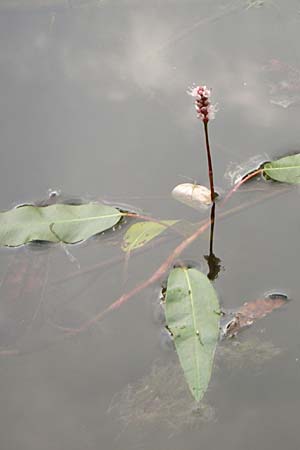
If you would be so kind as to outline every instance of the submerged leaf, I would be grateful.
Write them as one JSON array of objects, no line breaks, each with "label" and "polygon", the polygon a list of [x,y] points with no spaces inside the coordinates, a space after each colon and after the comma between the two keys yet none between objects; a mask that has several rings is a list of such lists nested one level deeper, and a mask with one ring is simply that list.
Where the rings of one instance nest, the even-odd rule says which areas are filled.
[{"label": "submerged leaf", "polygon": [[184,431],[189,432],[202,429],[204,423],[210,422],[215,420],[215,412],[212,406],[202,401],[200,404],[194,405],[191,401],[180,365],[176,362],[172,362],[164,360],[155,362],[147,373],[140,379],[133,383],[128,384],[123,390],[114,396],[108,411],[108,413],[112,413],[122,422],[124,430],[131,426],[141,429],[144,425],[159,425],[165,430],[169,429],[169,432],[178,434]]},{"label": "submerged leaf", "polygon": [[22,251],[16,253],[13,259],[8,266],[5,274],[0,283],[0,294],[1,298],[0,307],[0,355],[4,353],[11,354],[19,348],[19,343],[24,339],[26,334],[33,325],[33,323],[38,314],[42,304],[47,279],[49,259],[47,253],[37,251],[32,254]]},{"label": "submerged leaf", "polygon": [[177,353],[188,384],[192,394],[197,401],[200,401],[207,389],[211,376],[215,351],[218,340],[219,334],[220,311],[218,299],[215,291],[211,283],[206,276],[195,268],[175,268],[171,272],[168,278],[166,297],[166,323],[173,337]]},{"label": "submerged leaf", "polygon": [[163,232],[170,226],[174,225],[178,221],[174,220],[166,220],[159,223],[150,221],[140,222],[131,225],[125,234],[124,237],[122,248],[125,252],[129,252],[143,246]]},{"label": "submerged leaf", "polygon": [[266,163],[263,167],[264,172],[267,176],[273,180],[286,183],[295,184],[300,184],[300,154],[288,156],[271,162]]},{"label": "submerged leaf", "polygon": [[117,209],[110,206],[97,203],[89,203],[78,205],[56,204],[44,207],[29,205],[22,206],[5,212],[0,213],[0,245],[5,246],[19,246],[26,243],[37,240],[42,241],[72,243],[79,242],[108,229],[117,224],[122,217],[122,213]]},{"label": "submerged leaf", "polygon": [[185,183],[178,185],[174,188],[172,192],[172,196],[177,200],[187,205],[196,209],[204,209],[211,205],[211,192],[207,187],[196,184],[188,183]]}]

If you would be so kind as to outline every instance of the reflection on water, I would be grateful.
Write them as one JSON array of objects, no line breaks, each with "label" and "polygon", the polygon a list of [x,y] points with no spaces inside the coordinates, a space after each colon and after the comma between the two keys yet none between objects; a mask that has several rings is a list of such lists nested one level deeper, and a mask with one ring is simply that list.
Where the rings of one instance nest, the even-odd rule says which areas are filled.
[{"label": "reflection on water", "polygon": [[245,177],[256,170],[260,168],[266,162],[270,161],[270,157],[266,154],[262,155],[256,155],[250,158],[246,161],[239,163],[235,162],[235,163],[231,162],[228,166],[224,175],[225,178],[229,180],[230,184],[233,186],[241,181]]},{"label": "reflection on water", "polygon": [[286,64],[285,62],[276,59],[272,59],[265,65],[264,69],[269,76],[269,85],[270,103],[286,108],[290,107],[290,106],[299,104],[300,100],[300,70],[293,65]]},{"label": "reflection on water", "polygon": [[3,10],[13,10],[16,12],[25,11],[29,9],[34,10],[49,8],[66,8],[68,9],[88,7],[99,5],[106,0],[1,0],[1,5],[0,5]]},{"label": "reflection on water", "polygon": [[[210,85],[220,109],[210,129],[216,184],[224,189],[247,168],[243,161],[258,162],[299,148],[298,81],[299,2],[229,0],[186,2],[63,0],[1,0],[0,7],[1,184],[1,210],[42,196],[49,187],[86,198],[114,198],[131,204],[156,217],[164,219],[180,218],[193,223],[207,218],[207,212],[194,211],[171,199],[171,188],[181,182],[180,173],[203,184],[207,178],[201,132],[185,90],[194,82]],[[172,360],[172,352],[164,354],[158,344],[159,325],[153,324],[149,313],[155,293],[149,289],[84,333],[69,337],[64,329],[77,327],[151,274],[171,252],[175,244],[169,241],[129,259],[127,280],[123,277],[124,256],[120,251],[119,229],[104,242],[96,240],[68,249],[80,265],[82,273],[59,246],[42,252],[2,250],[0,254],[0,351],[0,448],[29,450],[136,449],[192,450],[202,448],[285,450],[297,448],[299,413],[299,325],[298,278],[299,190],[290,190],[285,196],[275,197],[216,223],[213,247],[208,251],[208,235],[194,243],[182,257],[201,263],[208,253],[209,270],[224,307],[235,307],[278,285],[296,300],[245,332],[245,336],[254,339],[250,351],[245,342],[229,342],[223,349],[206,400],[207,406],[196,416],[178,366]],[[260,197],[259,186],[235,196],[237,205]],[[259,372],[237,358],[244,352],[246,362],[263,360]],[[136,439],[142,422],[156,431]],[[115,440],[124,425],[128,425],[126,439]],[[7,356],[17,348],[20,356]],[[112,414],[106,413],[112,403]],[[287,349],[282,355],[277,348]],[[231,169],[223,176],[231,161]]]}]

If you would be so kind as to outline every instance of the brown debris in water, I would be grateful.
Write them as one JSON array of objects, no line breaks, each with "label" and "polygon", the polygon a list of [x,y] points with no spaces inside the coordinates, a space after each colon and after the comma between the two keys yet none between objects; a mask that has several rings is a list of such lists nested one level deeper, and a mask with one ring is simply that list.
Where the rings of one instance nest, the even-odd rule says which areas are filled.
[{"label": "brown debris in water", "polygon": [[287,300],[287,297],[281,294],[271,294],[270,296],[262,299],[258,299],[252,302],[247,302],[242,305],[237,311],[234,316],[231,322],[227,325],[225,335],[229,337],[233,337],[243,328],[252,325],[255,321],[264,317],[269,314],[274,310],[279,308],[286,304]]}]

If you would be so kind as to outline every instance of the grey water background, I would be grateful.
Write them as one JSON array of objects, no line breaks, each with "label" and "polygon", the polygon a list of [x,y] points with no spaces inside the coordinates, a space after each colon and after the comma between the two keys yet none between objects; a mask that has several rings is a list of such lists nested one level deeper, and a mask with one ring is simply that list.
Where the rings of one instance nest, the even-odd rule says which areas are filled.
[{"label": "grey water background", "polygon": [[[207,185],[206,165],[202,132],[186,90],[193,83],[204,83],[213,88],[213,98],[220,110],[210,128],[216,184],[225,191],[231,185],[224,175],[232,164],[242,164],[251,158],[271,159],[299,148],[300,140],[298,96],[297,84],[283,89],[292,104],[283,108],[282,87],[288,77],[275,81],[265,68],[270,60],[277,60],[299,69],[300,2],[192,1],[125,1],[1,0],[0,5],[0,43],[1,211],[15,204],[45,198],[50,187],[66,194],[128,204],[159,218],[183,218],[193,222],[206,217],[207,213],[194,211],[172,199],[170,193],[175,184],[194,180]],[[236,307],[273,289],[289,292],[293,300],[281,311],[277,311],[245,332],[241,339],[254,336],[271,342],[283,352],[258,368],[251,366],[237,370],[215,370],[206,399],[215,409],[215,418],[194,430],[178,429],[174,437],[164,423],[132,423],[124,430],[115,407],[113,415],[108,411],[115,394],[136,383],[149,373],[156,360],[167,363],[175,357],[160,346],[160,326],[153,319],[153,306],[158,296],[159,286],[146,290],[87,332],[68,339],[52,323],[63,326],[76,326],[150,274],[175,246],[174,240],[130,259],[126,277],[121,263],[88,278],[80,276],[55,286],[55,280],[79,270],[61,247],[43,250],[49,266],[45,273],[46,286],[39,298],[26,297],[32,309],[39,303],[41,312],[23,333],[13,321],[14,331],[2,316],[0,337],[11,339],[23,350],[20,356],[0,356],[0,446],[2,450],[115,449],[173,450],[206,448],[241,449],[294,449],[299,446],[300,378],[299,273],[299,189],[295,188],[288,193],[258,204],[216,224],[214,249],[223,266],[215,285],[224,307]],[[103,242],[98,240],[70,249],[82,269],[119,255],[121,232],[117,230]],[[21,253],[29,264],[37,255],[32,250],[4,250],[0,254],[2,279]],[[200,262],[204,270],[208,244],[206,235],[185,252],[185,257]],[[235,205],[260,196],[260,190],[236,195]],[[6,300],[2,284],[0,302]],[[25,304],[17,308],[25,313]]]}]

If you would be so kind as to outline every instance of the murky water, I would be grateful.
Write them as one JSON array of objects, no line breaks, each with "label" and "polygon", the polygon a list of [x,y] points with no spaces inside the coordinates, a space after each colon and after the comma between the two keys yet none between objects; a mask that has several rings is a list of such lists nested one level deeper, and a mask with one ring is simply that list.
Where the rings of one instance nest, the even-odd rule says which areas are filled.
[{"label": "murky water", "polygon": [[[180,218],[193,222],[206,217],[207,211],[199,212],[175,201],[170,195],[174,185],[189,181],[207,184],[203,135],[186,90],[193,83],[203,82],[213,88],[213,98],[220,110],[210,128],[216,185],[225,191],[235,167],[299,150],[300,61],[298,52],[300,9],[299,1],[156,1],[2,0],[0,7],[0,73],[1,173],[0,210],[4,210],[16,204],[46,197],[49,187],[78,197],[104,199],[116,204],[127,204],[163,219]],[[97,239],[71,248],[72,258],[63,247],[12,249],[1,250],[0,331],[0,447],[4,450],[189,449],[294,449],[300,445],[298,426],[300,409],[299,284],[299,188],[277,195],[216,222],[214,248],[221,269],[215,285],[225,308],[234,308],[271,290],[287,292],[294,300],[244,332],[235,342],[222,343],[205,403],[197,410],[186,388],[173,351],[160,344],[160,325],[152,317],[160,286],[150,287],[95,326],[73,337],[63,331],[78,326],[153,272],[179,241],[174,238],[130,258],[127,269],[120,250],[121,229],[107,234],[103,240]],[[231,207],[270,194],[270,186],[253,183],[232,199]],[[209,245],[207,234],[191,246],[183,256],[198,263],[208,272],[206,259]]]}]

